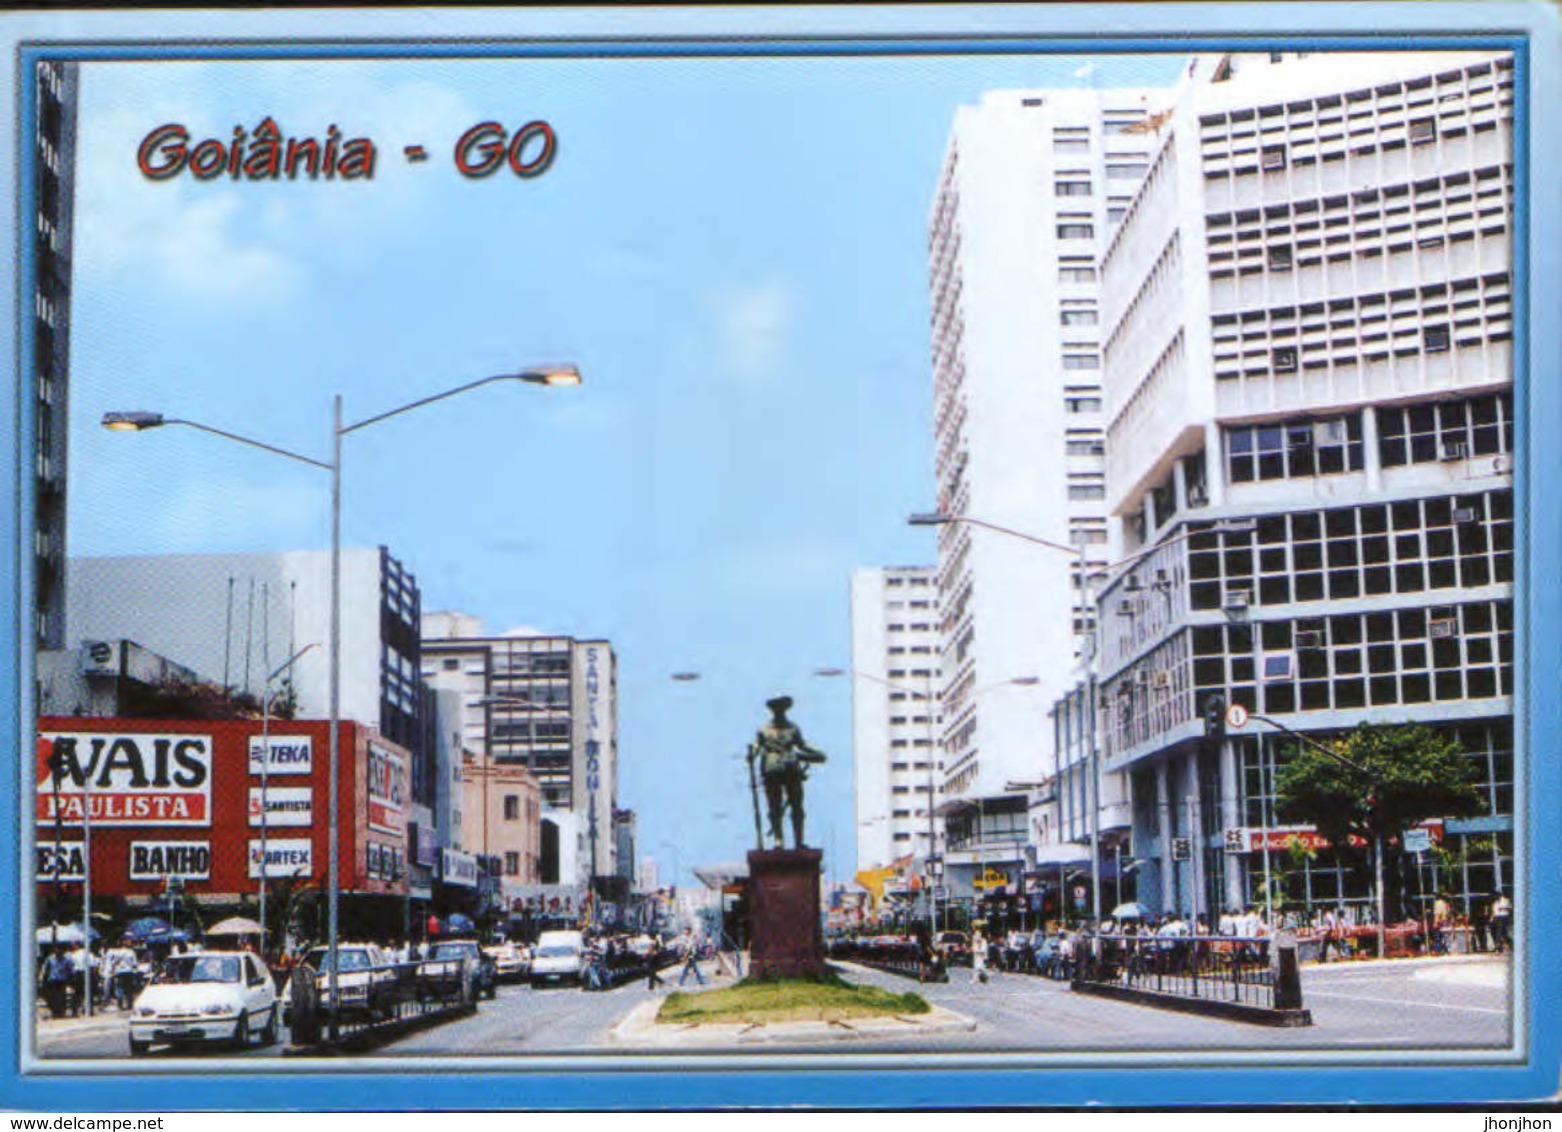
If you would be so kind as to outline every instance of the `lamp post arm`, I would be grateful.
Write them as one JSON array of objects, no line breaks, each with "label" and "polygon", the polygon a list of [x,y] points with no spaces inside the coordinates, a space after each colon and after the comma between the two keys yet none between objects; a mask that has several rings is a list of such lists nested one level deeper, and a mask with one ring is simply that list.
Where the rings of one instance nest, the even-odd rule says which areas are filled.
[{"label": "lamp post arm", "polygon": [[479,379],[445,391],[425,397],[345,426],[338,427],[339,433],[345,435],[429,404],[462,394],[482,386],[502,381],[514,380],[525,381],[525,376],[521,374],[502,374]]},{"label": "lamp post arm", "polygon": [[248,437],[220,429],[191,420],[172,418],[162,421],[163,425],[181,425],[266,451],[328,471],[334,471],[332,464]]},{"label": "lamp post arm", "polygon": [[951,516],[941,516],[941,521],[947,523],[965,523],[1014,537],[1027,542],[1057,550],[1073,555],[1079,555],[1079,548],[1042,538],[1032,534],[970,516]]}]

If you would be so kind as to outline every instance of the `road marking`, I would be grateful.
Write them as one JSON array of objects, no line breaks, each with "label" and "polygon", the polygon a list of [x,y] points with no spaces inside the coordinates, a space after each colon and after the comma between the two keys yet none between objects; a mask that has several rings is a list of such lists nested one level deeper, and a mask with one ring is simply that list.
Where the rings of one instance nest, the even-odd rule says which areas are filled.
[{"label": "road marking", "polygon": [[1410,1007],[1443,1010],[1454,1010],[1506,1016],[1510,1011],[1478,1007],[1435,1003],[1405,999],[1385,999],[1353,994],[1309,990],[1304,994],[1307,1000],[1319,997],[1345,999],[1356,1002],[1377,1003],[1402,1007]]}]

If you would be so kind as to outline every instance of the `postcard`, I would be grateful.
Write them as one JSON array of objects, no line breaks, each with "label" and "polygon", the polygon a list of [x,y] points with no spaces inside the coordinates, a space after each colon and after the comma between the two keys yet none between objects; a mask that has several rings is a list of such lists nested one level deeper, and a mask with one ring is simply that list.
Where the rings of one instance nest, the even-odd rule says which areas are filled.
[{"label": "postcard", "polygon": [[6,1000],[7,1106],[26,1109],[234,1108],[321,1108],[1041,1107],[1271,1103],[1518,1103],[1557,1093],[1557,695],[1555,460],[1558,264],[1556,10],[1512,5],[1170,5],[33,13],[9,18],[15,311],[12,734]]}]

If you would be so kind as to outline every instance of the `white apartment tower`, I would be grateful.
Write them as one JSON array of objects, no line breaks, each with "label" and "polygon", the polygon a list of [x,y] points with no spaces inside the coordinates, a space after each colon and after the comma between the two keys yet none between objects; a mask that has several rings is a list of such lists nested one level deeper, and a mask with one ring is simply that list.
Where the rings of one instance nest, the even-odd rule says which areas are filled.
[{"label": "white apartment tower", "polygon": [[[1274,813],[1274,771],[1285,745],[1266,724],[1205,741],[1200,706],[1217,694],[1300,732],[1326,737],[1363,722],[1423,722],[1455,733],[1477,769],[1488,812],[1434,831],[1461,861],[1458,877],[1425,878],[1477,904],[1512,886],[1513,688],[1512,58],[1501,53],[1201,57],[1194,60],[1154,133],[1148,176],[1103,250],[1100,300],[1109,513],[1130,562],[1100,594],[1099,725],[1107,769],[1130,775],[1138,896],[1150,906],[1208,916],[1259,900],[1265,845],[1285,847]],[[1325,849],[1287,882],[1290,906],[1369,906],[1359,860]]]},{"label": "white apartment tower", "polygon": [[857,829],[857,869],[883,868],[908,855],[924,861],[936,850],[942,823],[936,814],[938,787],[936,699],[939,675],[937,594],[932,566],[860,568],[853,575],[851,592],[853,743]]},{"label": "white apartment tower", "polygon": [[[978,521],[943,524],[938,539],[943,777],[953,887],[960,888],[957,864],[1000,866],[1017,885],[1027,833],[1027,797],[1007,784],[1044,779],[1055,771],[1048,708],[1067,686],[1091,612],[1080,583],[1082,554],[1087,575],[1097,577],[1108,563],[1099,251],[1127,208],[1145,172],[1154,136],[1144,126],[1166,91],[1078,90],[991,92],[957,111],[930,222],[930,266],[937,492],[940,513]],[[990,528],[1001,526],[1056,544],[1050,548]]]}]

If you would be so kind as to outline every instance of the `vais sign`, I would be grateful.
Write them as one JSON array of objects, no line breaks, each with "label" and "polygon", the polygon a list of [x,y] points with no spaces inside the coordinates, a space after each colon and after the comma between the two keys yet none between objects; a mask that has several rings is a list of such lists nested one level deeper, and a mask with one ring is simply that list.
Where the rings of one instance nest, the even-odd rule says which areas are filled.
[{"label": "vais sign", "polygon": [[38,740],[35,813],[37,822],[81,824],[84,818],[94,825],[210,826],[211,822],[212,737],[207,735],[122,733],[43,733]]}]

